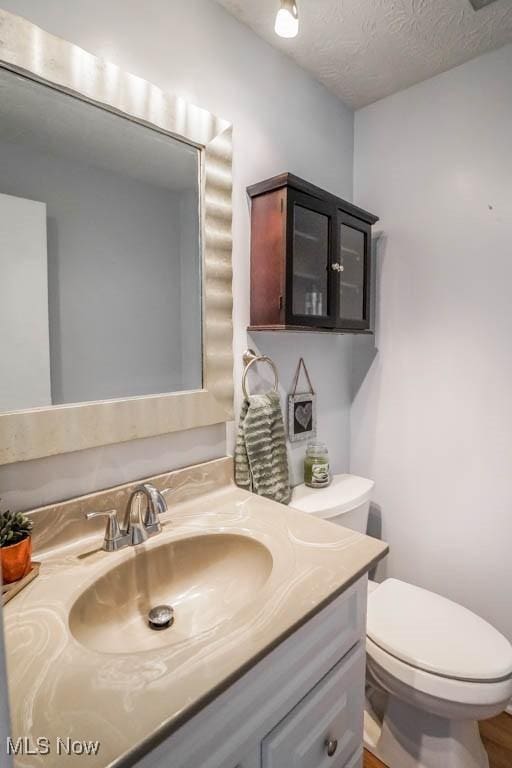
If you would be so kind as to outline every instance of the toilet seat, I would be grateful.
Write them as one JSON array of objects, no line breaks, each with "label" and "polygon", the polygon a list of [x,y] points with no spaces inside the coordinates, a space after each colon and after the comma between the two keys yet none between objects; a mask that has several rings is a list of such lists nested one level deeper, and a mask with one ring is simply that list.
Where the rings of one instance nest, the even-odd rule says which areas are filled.
[{"label": "toilet seat", "polygon": [[503,710],[512,697],[512,648],[506,639],[489,624],[461,606],[430,592],[390,578],[379,585],[368,584],[367,674],[367,701],[365,713],[365,746],[385,764],[403,768],[445,768],[489,768],[488,759],[479,734],[477,721],[495,716]]},{"label": "toilet seat", "polygon": [[436,675],[408,664],[393,656],[374,643],[371,639],[367,637],[366,644],[369,665],[375,664],[389,676],[419,693],[445,701],[472,706],[493,706],[501,702],[505,703],[509,701],[512,696],[512,676],[498,681],[470,681]]},{"label": "toilet seat", "polygon": [[[408,683],[414,678],[420,681],[431,678],[454,681],[472,685],[493,685],[502,681],[508,682],[512,676],[512,646],[506,638],[487,622],[462,606],[436,594],[396,579],[388,579],[369,593],[367,635],[369,652],[391,671],[392,667]],[[435,682],[443,689],[444,683]]]}]

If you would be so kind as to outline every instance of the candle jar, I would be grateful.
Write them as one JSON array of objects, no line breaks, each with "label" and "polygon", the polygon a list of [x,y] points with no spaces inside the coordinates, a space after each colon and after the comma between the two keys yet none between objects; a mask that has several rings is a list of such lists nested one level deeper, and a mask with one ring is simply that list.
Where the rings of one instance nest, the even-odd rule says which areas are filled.
[{"label": "candle jar", "polygon": [[331,479],[328,450],[324,443],[317,441],[312,441],[307,444],[306,455],[304,461],[304,481],[306,486],[314,488],[319,488],[329,486]]}]

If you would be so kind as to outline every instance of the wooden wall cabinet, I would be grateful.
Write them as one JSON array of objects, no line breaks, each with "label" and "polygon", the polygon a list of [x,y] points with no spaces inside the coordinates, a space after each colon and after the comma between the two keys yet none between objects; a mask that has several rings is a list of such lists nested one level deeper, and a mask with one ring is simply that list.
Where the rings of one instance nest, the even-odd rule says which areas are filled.
[{"label": "wooden wall cabinet", "polygon": [[371,263],[371,229],[378,217],[291,174],[286,173],[249,187],[248,193],[252,201],[251,218],[251,324],[248,330],[317,330],[345,332],[368,332],[370,327]]}]

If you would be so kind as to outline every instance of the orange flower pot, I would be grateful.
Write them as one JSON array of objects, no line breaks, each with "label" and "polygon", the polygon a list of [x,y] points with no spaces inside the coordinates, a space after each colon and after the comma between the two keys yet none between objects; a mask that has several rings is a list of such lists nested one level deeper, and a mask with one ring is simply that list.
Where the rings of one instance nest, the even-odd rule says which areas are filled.
[{"label": "orange flower pot", "polygon": [[8,584],[19,580],[28,574],[31,567],[32,541],[30,536],[17,543],[9,546],[0,548],[0,557],[3,583]]}]

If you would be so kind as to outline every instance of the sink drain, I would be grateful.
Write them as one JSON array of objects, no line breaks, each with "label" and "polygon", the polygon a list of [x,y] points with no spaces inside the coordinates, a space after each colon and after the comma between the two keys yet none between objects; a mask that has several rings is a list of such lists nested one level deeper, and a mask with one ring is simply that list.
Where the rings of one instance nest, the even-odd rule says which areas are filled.
[{"label": "sink drain", "polygon": [[150,609],[148,616],[148,624],[151,629],[156,630],[161,630],[169,628],[174,623],[174,610],[171,606],[165,605],[160,605]]}]

